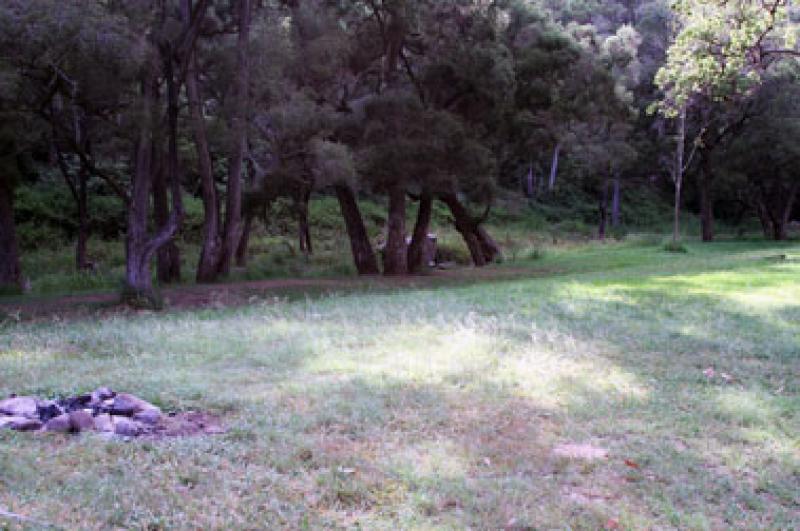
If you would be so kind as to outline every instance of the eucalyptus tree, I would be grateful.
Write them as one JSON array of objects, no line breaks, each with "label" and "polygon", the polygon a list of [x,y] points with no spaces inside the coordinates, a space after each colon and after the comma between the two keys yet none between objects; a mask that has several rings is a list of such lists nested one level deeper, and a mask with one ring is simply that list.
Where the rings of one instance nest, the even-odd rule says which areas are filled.
[{"label": "eucalyptus tree", "polygon": [[664,94],[656,107],[666,118],[676,118],[688,114],[694,116],[696,135],[691,145],[696,146],[700,169],[699,191],[703,241],[710,241],[714,238],[712,185],[715,178],[715,161],[719,149],[740,133],[750,118],[752,97],[759,87],[765,70],[777,60],[798,55],[794,46],[796,29],[789,16],[790,1],[786,0],[761,1],[755,0],[728,2],[717,0],[681,0],[673,4],[681,26],[668,52],[666,61],[656,76],[655,81]]}]

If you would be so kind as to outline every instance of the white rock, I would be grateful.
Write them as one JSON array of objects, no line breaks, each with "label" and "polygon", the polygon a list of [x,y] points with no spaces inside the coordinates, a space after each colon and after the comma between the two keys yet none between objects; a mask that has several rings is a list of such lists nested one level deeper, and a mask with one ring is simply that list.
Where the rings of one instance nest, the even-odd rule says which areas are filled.
[{"label": "white rock", "polygon": [[25,396],[19,397],[10,398],[0,401],[0,414],[19,417],[36,418],[38,417],[38,401],[32,397]]},{"label": "white rock", "polygon": [[114,417],[114,431],[115,435],[134,437],[139,435],[142,431],[142,426],[137,422],[125,417]]}]

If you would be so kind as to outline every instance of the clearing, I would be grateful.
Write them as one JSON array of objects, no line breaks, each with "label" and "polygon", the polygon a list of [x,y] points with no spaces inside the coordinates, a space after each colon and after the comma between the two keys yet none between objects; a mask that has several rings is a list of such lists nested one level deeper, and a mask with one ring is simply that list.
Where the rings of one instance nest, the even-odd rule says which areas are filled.
[{"label": "clearing", "polygon": [[[421,279],[417,285],[372,284],[363,289],[353,283],[299,286],[296,295],[312,289],[314,296],[287,296],[280,286],[241,287],[235,306],[178,307],[161,314],[92,310],[0,325],[0,394],[65,395],[107,385],[133,392],[168,411],[209,411],[223,419],[225,434],[160,440],[106,440],[94,435],[67,436],[0,431],[0,527],[51,525],[63,529],[251,529],[255,528],[478,529],[800,528],[800,325],[800,249],[790,245],[732,242],[690,246],[688,255],[667,254],[657,246],[594,246],[551,255],[466,282],[470,276]],[[2,309],[13,314],[13,300]]]}]

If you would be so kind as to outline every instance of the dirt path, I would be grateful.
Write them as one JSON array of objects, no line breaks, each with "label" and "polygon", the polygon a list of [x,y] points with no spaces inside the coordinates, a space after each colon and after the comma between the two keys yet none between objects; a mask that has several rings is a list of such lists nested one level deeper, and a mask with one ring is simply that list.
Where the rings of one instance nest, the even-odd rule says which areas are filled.
[{"label": "dirt path", "polygon": [[[482,269],[466,268],[435,272],[422,276],[394,277],[378,277],[292,278],[200,285],[186,285],[164,289],[161,293],[167,309],[183,309],[209,307],[216,308],[243,305],[258,299],[274,297],[294,297],[311,296],[340,291],[385,290],[403,288],[411,289],[458,283],[465,284],[495,280],[507,280],[529,276],[542,276],[553,272],[524,268],[491,267]],[[30,320],[51,317],[74,317],[93,314],[113,314],[133,311],[119,304],[119,293],[105,292],[48,297],[32,297],[0,302],[0,321],[4,315],[16,320]]]}]

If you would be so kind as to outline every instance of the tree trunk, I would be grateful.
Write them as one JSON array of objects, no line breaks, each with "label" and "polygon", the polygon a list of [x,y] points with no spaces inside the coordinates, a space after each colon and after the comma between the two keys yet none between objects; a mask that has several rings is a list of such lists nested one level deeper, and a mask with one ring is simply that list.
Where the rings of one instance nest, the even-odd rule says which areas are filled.
[{"label": "tree trunk", "polygon": [[699,183],[700,207],[700,211],[702,235],[702,241],[706,242],[710,242],[714,240],[714,221],[713,202],[711,188],[713,177],[713,173],[710,158],[710,154],[702,154],[703,160],[703,166],[702,177]]},{"label": "tree trunk", "polygon": [[598,211],[599,215],[598,232],[598,240],[604,241],[606,237],[606,230],[608,214],[608,182],[606,179],[602,186],[601,198],[599,203],[599,207]]},{"label": "tree trunk", "polygon": [[384,275],[405,275],[408,271],[407,249],[405,227],[406,203],[406,191],[402,183],[396,183],[389,190],[389,204],[387,226],[387,233],[383,259]]},{"label": "tree trunk", "polygon": [[77,188],[78,230],[76,248],[76,268],[80,271],[90,269],[91,265],[88,260],[87,245],[90,233],[88,211],[88,193],[87,188],[88,174],[88,170],[82,162],[78,173]]},{"label": "tree trunk", "polygon": [[22,282],[21,272],[13,209],[13,189],[9,178],[0,175],[0,288],[15,290],[21,288]]},{"label": "tree trunk", "polygon": [[424,192],[421,197],[419,203],[419,209],[410,245],[408,249],[408,269],[410,273],[418,274],[425,270],[428,266],[426,262],[426,249],[429,239],[428,235],[432,212],[433,199],[430,193]]},{"label": "tree trunk", "polygon": [[231,149],[229,159],[229,164],[225,222],[219,271],[223,275],[229,274],[234,255],[238,247],[242,231],[242,178],[243,162],[246,146],[250,73],[249,56],[249,37],[251,17],[251,0],[239,0],[238,5],[239,26],[237,48],[237,61],[234,112],[231,125]]},{"label": "tree trunk", "polygon": [[680,239],[680,217],[683,179],[685,171],[685,148],[686,126],[686,106],[682,106],[678,119],[678,128],[675,164],[673,171],[673,181],[675,186],[674,203],[673,238],[673,242],[677,244]]},{"label": "tree trunk", "polygon": [[244,226],[236,253],[236,266],[242,268],[247,266],[247,262],[249,245],[249,241],[255,216],[252,212],[248,212],[245,216]]},{"label": "tree trunk", "polygon": [[679,176],[675,182],[674,205],[673,234],[673,242],[678,243],[680,240],[680,218],[681,208],[682,186],[682,176]]},{"label": "tree trunk", "polygon": [[[153,169],[153,182],[152,189],[153,199],[154,221],[156,229],[163,229],[169,221],[169,204],[166,169],[163,164],[157,163],[158,167]],[[156,260],[157,280],[164,285],[180,281],[180,257],[179,250],[175,242],[171,240],[157,251]]]},{"label": "tree trunk", "polygon": [[[152,299],[153,295],[152,282],[149,267],[150,256],[146,253],[146,244],[148,239],[147,228],[150,190],[152,182],[151,170],[153,145],[152,132],[153,123],[146,123],[141,125],[141,130],[137,142],[135,164],[132,182],[132,188],[127,219],[126,252],[126,297],[137,299],[141,298]],[[149,94],[145,92],[144,97],[149,98]],[[145,91],[152,90],[146,87]]]},{"label": "tree trunk", "polygon": [[75,250],[76,270],[81,271],[90,268],[87,256],[87,244],[89,236],[87,183],[88,177],[88,170],[85,161],[81,160],[77,179],[73,178],[68,165],[54,135],[52,150],[55,154],[55,161],[58,166],[75,202],[78,213],[78,230]]},{"label": "tree trunk", "polygon": [[482,225],[478,224],[475,227],[475,234],[477,238],[484,256],[486,263],[494,262],[497,258],[501,256],[501,249],[494,239],[490,236],[487,230]]},{"label": "tree trunk", "polygon": [[175,172],[170,171],[171,175],[172,208],[167,221],[151,238],[148,233],[149,202],[153,180],[154,161],[156,150],[154,134],[159,123],[159,112],[156,104],[158,90],[157,69],[150,65],[143,81],[141,95],[143,123],[141,123],[135,151],[135,160],[128,213],[128,222],[126,244],[126,259],[125,298],[138,304],[143,300],[151,304],[155,302],[150,269],[150,262],[154,254],[163,246],[170,242],[177,232],[183,216],[180,183]]},{"label": "tree trunk", "polygon": [[463,206],[454,193],[440,195],[440,199],[447,205],[453,216],[456,229],[462,236],[469,250],[473,263],[477,267],[482,267],[487,264],[487,260],[476,230],[475,223],[464,206]]},{"label": "tree trunk", "polygon": [[310,190],[302,193],[301,197],[296,202],[295,207],[297,215],[299,248],[306,258],[313,254],[313,246],[310,233],[309,212],[309,203],[311,195]]},{"label": "tree trunk", "polygon": [[379,267],[370,241],[353,190],[343,184],[336,184],[335,190],[350,241],[354,262],[359,275],[372,275],[379,274]]},{"label": "tree trunk", "polygon": [[791,220],[791,216],[800,184],[796,183],[792,184],[786,196],[782,206],[782,210],[777,218],[777,221],[775,229],[775,240],[784,240],[788,239],[788,226]]},{"label": "tree trunk", "polygon": [[215,282],[220,262],[221,248],[219,217],[219,204],[217,191],[214,179],[202,103],[197,79],[196,58],[192,57],[186,80],[186,89],[195,148],[197,154],[204,211],[203,234],[203,243],[196,275],[197,283]]},{"label": "tree trunk", "polygon": [[621,222],[621,184],[619,178],[615,178],[613,181],[612,207],[611,218],[612,227],[619,227]]},{"label": "tree trunk", "polygon": [[553,157],[551,165],[548,187],[549,192],[553,192],[556,182],[559,164],[559,161],[561,149],[561,145],[559,142],[554,149]]}]

